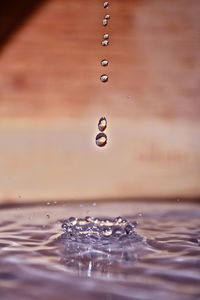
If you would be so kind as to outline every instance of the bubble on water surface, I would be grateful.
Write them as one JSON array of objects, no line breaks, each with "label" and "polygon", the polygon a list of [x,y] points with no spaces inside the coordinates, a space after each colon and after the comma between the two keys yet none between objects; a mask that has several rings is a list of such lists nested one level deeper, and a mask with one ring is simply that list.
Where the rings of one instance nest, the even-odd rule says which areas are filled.
[{"label": "bubble on water surface", "polygon": [[109,45],[109,41],[107,40],[103,40],[101,43],[102,46],[108,46]]},{"label": "bubble on water surface", "polygon": [[97,134],[96,139],[96,145],[100,147],[104,147],[107,143],[107,138],[106,134],[102,133],[98,133],[100,134]]},{"label": "bubble on water surface", "polygon": [[108,75],[106,74],[102,74],[100,77],[101,82],[103,82],[104,83],[108,81]]},{"label": "bubble on water surface", "polygon": [[102,21],[102,25],[105,26],[107,26],[108,22],[108,20],[107,19],[103,19]]},{"label": "bubble on water surface", "polygon": [[102,61],[101,59],[101,64],[103,67],[108,66],[109,62],[108,60],[104,59]]},{"label": "bubble on water surface", "polygon": [[103,3],[103,7],[106,8],[110,7],[109,6],[109,2],[107,1]]},{"label": "bubble on water surface", "polygon": [[100,132],[101,130],[101,132],[105,130],[107,127],[107,119],[105,117],[101,117],[98,123],[98,128]]}]

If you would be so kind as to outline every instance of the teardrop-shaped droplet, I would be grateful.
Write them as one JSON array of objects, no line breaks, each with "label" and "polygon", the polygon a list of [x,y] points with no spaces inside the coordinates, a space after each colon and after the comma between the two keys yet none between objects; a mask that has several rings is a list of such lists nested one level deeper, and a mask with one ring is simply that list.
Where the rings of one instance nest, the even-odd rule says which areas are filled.
[{"label": "teardrop-shaped droplet", "polygon": [[102,46],[108,46],[109,45],[109,41],[107,40],[103,40],[101,43]]},{"label": "teardrop-shaped droplet", "polygon": [[106,8],[110,7],[109,6],[109,2],[107,1],[103,3],[103,7]]},{"label": "teardrop-shaped droplet", "polygon": [[108,75],[106,74],[104,74],[100,76],[101,83],[102,82],[104,83],[108,81]]},{"label": "teardrop-shaped droplet", "polygon": [[105,26],[107,26],[108,22],[108,20],[104,18],[102,21],[102,25]]},{"label": "teardrop-shaped droplet", "polygon": [[108,19],[106,20],[110,19],[110,15],[108,14],[107,13],[104,17],[104,19]]},{"label": "teardrop-shaped droplet", "polygon": [[96,144],[97,146],[102,147],[106,145],[107,143],[107,138],[106,134],[102,133],[98,133],[100,134],[97,134],[96,139]]},{"label": "teardrop-shaped droplet", "polygon": [[107,127],[107,121],[105,117],[101,117],[98,123],[98,127],[99,131],[103,132]]},{"label": "teardrop-shaped droplet", "polygon": [[103,39],[109,39],[109,34],[107,33],[103,35]]},{"label": "teardrop-shaped droplet", "polygon": [[102,61],[101,59],[101,64],[103,67],[108,66],[109,62],[108,60],[104,59]]}]

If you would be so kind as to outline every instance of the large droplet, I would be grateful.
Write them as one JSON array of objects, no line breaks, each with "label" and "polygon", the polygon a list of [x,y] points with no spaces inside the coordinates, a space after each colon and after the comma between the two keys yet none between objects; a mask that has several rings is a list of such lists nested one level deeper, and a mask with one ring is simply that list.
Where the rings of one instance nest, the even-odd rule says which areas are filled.
[{"label": "large droplet", "polygon": [[103,19],[102,21],[102,25],[105,26],[107,26],[108,22],[108,20],[107,19]]},{"label": "large droplet", "polygon": [[110,19],[110,15],[108,14],[107,13],[104,17],[104,19],[108,19],[106,20]]},{"label": "large droplet", "polygon": [[110,7],[109,6],[109,2],[107,1],[103,3],[103,7],[106,8]]},{"label": "large droplet", "polygon": [[104,83],[108,81],[108,75],[106,74],[104,74],[100,76],[100,80]]},{"label": "large droplet", "polygon": [[101,43],[102,46],[108,46],[109,45],[109,41],[107,40],[103,40]]},{"label": "large droplet", "polygon": [[103,35],[103,39],[109,39],[109,34],[107,33]]},{"label": "large droplet", "polygon": [[105,117],[101,117],[98,123],[98,127],[99,131],[103,132],[107,127],[107,121]]},{"label": "large droplet", "polygon": [[97,146],[102,147],[106,145],[107,143],[107,138],[106,134],[102,133],[98,133],[100,134],[97,134],[96,139],[96,144]]},{"label": "large droplet", "polygon": [[101,59],[101,64],[103,67],[108,66],[109,62],[108,60],[104,59],[102,61]]}]

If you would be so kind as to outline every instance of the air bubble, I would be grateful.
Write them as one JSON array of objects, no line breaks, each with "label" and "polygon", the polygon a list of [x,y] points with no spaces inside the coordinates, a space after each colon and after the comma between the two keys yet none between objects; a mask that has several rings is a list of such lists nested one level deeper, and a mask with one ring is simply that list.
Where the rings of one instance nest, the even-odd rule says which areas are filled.
[{"label": "air bubble", "polygon": [[107,33],[103,35],[103,39],[109,39],[109,33],[108,35]]},{"label": "air bubble", "polygon": [[106,8],[110,7],[109,6],[109,2],[107,1],[103,3],[103,7]]},{"label": "air bubble", "polygon": [[108,75],[106,74],[104,74],[100,76],[100,80],[104,83],[108,81]]},{"label": "air bubble", "polygon": [[102,133],[98,133],[100,134],[97,134],[96,139],[96,144],[97,146],[102,147],[106,145],[107,143],[107,138],[106,134]]},{"label": "air bubble", "polygon": [[103,132],[107,127],[107,121],[105,117],[101,117],[98,123],[98,127],[99,131]]},{"label": "air bubble", "polygon": [[108,46],[109,45],[109,41],[107,40],[103,40],[101,43],[102,46]]},{"label": "air bubble", "polygon": [[101,64],[103,67],[108,66],[109,62],[108,60],[104,59],[102,61],[101,59]]},{"label": "air bubble", "polygon": [[110,19],[110,15],[108,14],[107,13],[104,17],[104,19],[108,19],[106,20]]},{"label": "air bubble", "polygon": [[107,19],[103,19],[102,21],[102,25],[105,26],[107,26],[108,22],[108,20]]}]

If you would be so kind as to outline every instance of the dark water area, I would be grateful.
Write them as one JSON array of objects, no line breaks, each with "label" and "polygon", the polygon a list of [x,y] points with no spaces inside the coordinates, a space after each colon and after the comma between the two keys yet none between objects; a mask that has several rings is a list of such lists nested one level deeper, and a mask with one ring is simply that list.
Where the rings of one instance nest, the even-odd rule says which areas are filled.
[{"label": "dark water area", "polygon": [[[73,203],[61,203],[49,202],[42,205],[1,207],[0,212],[0,299],[10,300],[15,299],[25,300],[30,299],[67,299],[74,300],[78,299],[85,300],[95,299],[100,300],[123,300],[127,299],[150,300],[158,299],[167,300],[200,300],[200,207],[199,203],[178,202],[170,203],[164,202],[160,203],[146,202],[122,202]],[[63,224],[67,224],[67,219],[72,216],[83,218],[88,215],[101,218],[103,233],[98,238],[85,235],[85,224],[81,223],[83,235],[79,238],[77,227],[75,239]],[[118,228],[114,235],[112,219],[118,216],[125,218],[127,222],[122,229]],[[126,229],[129,224],[133,225],[132,231]],[[96,234],[96,227],[92,226],[92,231]]]}]

